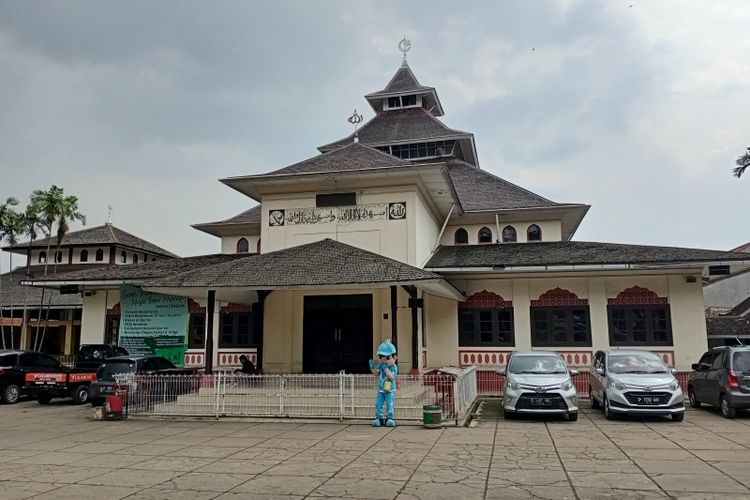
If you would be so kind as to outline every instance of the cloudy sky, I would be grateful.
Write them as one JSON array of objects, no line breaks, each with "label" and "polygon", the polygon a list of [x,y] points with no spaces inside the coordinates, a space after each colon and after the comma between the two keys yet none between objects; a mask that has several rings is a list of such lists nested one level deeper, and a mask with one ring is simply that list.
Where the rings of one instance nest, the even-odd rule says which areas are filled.
[{"label": "cloudy sky", "polygon": [[446,112],[445,124],[475,133],[481,167],[558,202],[584,202],[593,205],[575,239],[728,249],[750,241],[750,174],[739,180],[730,175],[735,160],[750,144],[750,36],[750,3],[746,0],[613,0],[505,1],[469,2],[235,1],[22,2],[0,0],[0,197],[15,196],[25,201],[31,190],[57,184],[78,197],[89,226],[105,223],[108,205],[114,206],[114,224],[183,255],[218,252],[219,240],[191,229],[189,224],[227,218],[255,203],[217,182],[219,177],[266,172],[314,155],[316,147],[351,133],[346,119],[354,108],[373,116],[362,95],[383,88],[402,61],[396,44],[405,35],[413,41],[408,61],[421,83],[437,87]]}]

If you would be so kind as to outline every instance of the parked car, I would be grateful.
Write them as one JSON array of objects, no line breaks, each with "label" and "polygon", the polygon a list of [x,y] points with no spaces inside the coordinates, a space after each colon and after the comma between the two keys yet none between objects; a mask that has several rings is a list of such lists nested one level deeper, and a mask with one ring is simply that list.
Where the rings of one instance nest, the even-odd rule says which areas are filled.
[{"label": "parked car", "polygon": [[[138,391],[145,388],[139,387],[134,375],[195,375],[200,372],[195,368],[178,368],[172,362],[161,356],[119,356],[106,359],[96,372],[96,381],[89,386],[89,398],[93,406],[100,406],[104,404],[106,396],[113,395],[115,391],[115,386],[119,379],[121,383],[127,384],[131,397]],[[185,392],[190,392],[184,388],[178,388]]]},{"label": "parked car", "polygon": [[649,351],[635,350],[597,351],[589,377],[589,392],[593,409],[603,408],[606,419],[612,419],[619,415],[657,415],[670,416],[675,421],[682,421],[684,417],[684,399],[682,390],[671,369],[667,366],[659,355]]},{"label": "parked car", "polygon": [[503,398],[503,406],[505,419],[513,418],[516,414],[560,414],[567,415],[570,421],[576,421],[578,417],[578,401],[575,387],[571,379],[571,375],[577,375],[577,371],[568,369],[560,355],[554,352],[536,351],[512,353],[508,362],[505,373],[506,379]]},{"label": "parked car", "polygon": [[53,357],[47,354],[38,352],[17,350],[9,351],[0,351],[0,388],[3,401],[7,403],[15,403],[23,395],[35,396],[40,404],[48,404],[52,398],[72,398],[75,402],[80,404],[88,401],[88,386],[95,377],[95,372],[69,368],[62,365]]},{"label": "parked car", "polygon": [[750,346],[737,346],[735,347],[717,347],[703,354],[699,362],[692,365],[693,371],[689,374],[688,387],[688,394],[691,406],[698,409],[704,403],[719,408],[723,416],[727,418],[734,418],[738,409],[750,409]]},{"label": "parked car", "polygon": [[101,365],[106,359],[117,356],[126,356],[129,354],[127,350],[119,346],[108,344],[87,344],[81,345],[76,355],[74,367],[78,369],[83,369],[96,372]]}]

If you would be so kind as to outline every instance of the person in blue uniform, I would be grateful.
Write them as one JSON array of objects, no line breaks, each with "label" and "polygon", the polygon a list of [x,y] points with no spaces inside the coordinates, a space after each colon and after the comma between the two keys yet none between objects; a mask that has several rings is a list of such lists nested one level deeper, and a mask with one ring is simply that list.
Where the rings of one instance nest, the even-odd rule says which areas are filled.
[{"label": "person in blue uniform", "polygon": [[[394,406],[396,386],[396,378],[398,373],[396,348],[389,339],[379,345],[374,359],[369,360],[370,369],[373,374],[378,376],[378,392],[376,402],[376,417],[372,423],[373,427],[387,426],[388,427],[395,427],[396,423],[394,419]],[[383,408],[384,404],[386,408],[385,417],[383,414]]]}]

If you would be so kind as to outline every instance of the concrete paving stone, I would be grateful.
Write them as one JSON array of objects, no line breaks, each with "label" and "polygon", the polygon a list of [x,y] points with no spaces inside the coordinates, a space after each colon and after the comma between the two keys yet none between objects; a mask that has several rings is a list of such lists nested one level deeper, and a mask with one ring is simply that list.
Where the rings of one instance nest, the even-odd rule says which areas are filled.
[{"label": "concrete paving stone", "polygon": [[194,471],[195,472],[239,474],[246,474],[251,475],[260,474],[281,462],[279,461],[268,461],[264,462],[256,460],[233,460],[223,459],[199,468]]},{"label": "concrete paving stone", "polygon": [[675,449],[679,449],[678,445],[668,440],[661,438],[654,438],[652,439],[622,439],[617,441],[618,447],[626,451],[629,449],[657,449],[662,450]]},{"label": "concrete paving stone", "polygon": [[568,471],[570,481],[574,488],[582,487],[587,488],[615,488],[639,490],[655,490],[659,488],[649,477],[643,474],[633,474],[605,472],[575,471]]},{"label": "concrete paving stone", "polygon": [[717,462],[711,461],[710,464],[715,467],[720,471],[726,474],[733,476],[741,476],[750,474],[750,465],[746,462],[740,462],[718,461]]},{"label": "concrete paving stone", "polygon": [[420,465],[441,466],[445,467],[456,466],[463,466],[475,468],[478,467],[483,467],[487,468],[491,466],[491,456],[459,456],[435,454],[431,453],[424,458]]},{"label": "concrete paving stone", "polygon": [[244,447],[217,447],[201,445],[201,446],[183,448],[167,454],[166,456],[188,457],[203,458],[223,458],[247,449]]},{"label": "concrete paving stone", "polygon": [[87,453],[72,453],[60,451],[56,451],[54,452],[46,452],[32,456],[20,458],[14,461],[18,463],[54,465],[63,465],[68,464],[96,456],[95,454]]},{"label": "concrete paving stone", "polygon": [[490,469],[489,471],[487,483],[496,486],[542,486],[559,487],[570,486],[565,472],[561,470],[545,470],[545,471],[525,469]]},{"label": "concrete paving stone", "polygon": [[297,463],[301,462],[312,463],[324,463],[345,466],[358,458],[362,453],[358,451],[354,452],[339,452],[333,451],[325,452],[309,453],[305,451],[289,459],[286,463]]},{"label": "concrete paving stone", "polygon": [[621,489],[599,488],[590,488],[576,487],[576,492],[579,500],[652,500],[669,498],[664,492],[657,490],[637,490]]},{"label": "concrete paving stone", "polygon": [[695,459],[694,455],[688,451],[680,449],[658,449],[654,448],[648,449],[631,448],[624,450],[628,458],[629,457],[634,460],[641,459],[668,460],[688,460]]},{"label": "concrete paving stone", "polygon": [[140,488],[132,488],[113,486],[98,486],[75,484],[70,484],[38,495],[33,498],[36,500],[98,500],[104,499],[111,500],[118,500],[139,492]]},{"label": "concrete paving stone", "polygon": [[421,464],[415,471],[410,480],[418,482],[453,483],[486,483],[489,472],[489,467],[450,466],[450,467],[427,465]]},{"label": "concrete paving stone", "polygon": [[485,484],[453,484],[409,481],[403,486],[401,491],[396,498],[399,500],[480,500],[484,499]]},{"label": "concrete paving stone", "polygon": [[[364,464],[361,462],[354,462],[340,470],[335,477],[340,478],[369,479],[373,477],[373,467],[370,463]],[[399,481],[406,481],[410,479],[416,470],[416,465],[409,466],[405,465],[398,465],[400,466],[390,468],[388,472],[388,478]]]},{"label": "concrete paving stone", "polygon": [[401,465],[418,464],[422,462],[426,456],[428,452],[404,452],[397,454],[387,452],[383,452],[378,450],[379,451],[367,451],[361,455],[360,459],[370,460],[375,464],[388,464]]},{"label": "concrete paving stone", "polygon": [[281,476],[263,475],[259,475],[239,485],[230,491],[234,493],[245,493],[248,497],[259,498],[265,498],[266,495],[307,495],[323,483],[327,478],[302,475]]},{"label": "concrete paving stone", "polygon": [[492,442],[481,444],[442,443],[444,442],[438,440],[438,443],[431,447],[430,452],[445,454],[450,454],[457,455],[462,454],[474,456],[489,456],[493,455],[493,449]]},{"label": "concrete paving stone", "polygon": [[212,458],[180,457],[172,456],[161,456],[155,457],[148,460],[135,463],[124,467],[128,469],[163,471],[190,472],[207,465],[216,461],[216,459]]},{"label": "concrete paving stone", "polygon": [[1,499],[6,500],[25,499],[44,492],[55,490],[65,485],[64,484],[48,483],[41,482],[37,483],[26,480],[9,480],[5,481],[0,481],[0,487]]},{"label": "concrete paving stone", "polygon": [[104,486],[138,487],[141,488],[151,487],[169,480],[181,474],[180,472],[168,471],[147,470],[129,469],[125,468],[116,470],[112,472],[78,481],[78,484],[84,484]]},{"label": "concrete paving stone", "polygon": [[[159,486],[138,491],[132,495],[127,497],[129,500],[133,499],[142,500],[208,500],[214,498],[221,493],[213,491],[179,490],[175,490],[161,489]],[[106,498],[104,496],[97,498]]]},{"label": "concrete paving stone", "polygon": [[156,445],[170,445],[193,446],[202,444],[208,441],[214,440],[215,438],[211,436],[187,436],[183,434],[175,434],[177,435],[166,436],[152,441],[151,444]]},{"label": "concrete paving stone", "polygon": [[277,463],[293,457],[301,453],[299,450],[286,450],[278,449],[274,450],[266,448],[253,447],[255,448],[247,448],[226,457],[231,460],[238,460],[261,461],[266,462],[271,461]]},{"label": "concrete paving stone", "polygon": [[667,493],[669,496],[678,500],[747,500],[747,494],[739,493],[718,493],[696,492],[692,493],[688,492],[674,491],[668,491]]},{"label": "concrete paving stone", "polygon": [[569,485],[553,487],[545,486],[508,486],[494,485],[490,484],[487,488],[486,499],[527,499],[531,498],[538,499],[561,500],[571,500],[576,498],[574,491]]},{"label": "concrete paving stone", "polygon": [[214,437],[202,443],[201,442],[201,447],[242,447],[247,448],[255,446],[265,440],[265,438],[255,437]]},{"label": "concrete paving stone", "polygon": [[160,489],[192,490],[197,491],[227,492],[256,476],[248,474],[210,473],[200,473],[190,472],[176,477],[158,485]]},{"label": "concrete paving stone", "polygon": [[328,497],[332,496],[346,498],[359,497],[357,498],[380,500],[392,500],[407,481],[399,481],[388,478],[389,474],[386,472],[384,478],[366,479],[344,478],[335,477],[325,482],[312,492],[313,494]]},{"label": "concrete paving stone", "polygon": [[202,436],[221,437],[231,433],[237,429],[234,429],[229,426],[222,425],[220,422],[216,424],[206,424],[206,426],[202,428],[198,428],[186,431],[179,435],[192,436]]},{"label": "concrete paving stone", "polygon": [[63,450],[66,453],[80,453],[99,454],[106,453],[117,450],[130,447],[130,444],[118,444],[106,442],[102,443],[97,442],[93,443],[78,444]]},{"label": "concrete paving stone", "polygon": [[145,434],[141,434],[137,432],[132,433],[122,434],[107,439],[106,442],[110,443],[119,444],[126,444],[131,446],[137,444],[150,443],[155,440],[154,435]]},{"label": "concrete paving stone", "polygon": [[154,456],[144,455],[125,455],[103,454],[88,458],[72,463],[71,466],[86,467],[98,467],[121,468],[140,462],[152,459]]},{"label": "concrete paving stone", "polygon": [[274,466],[265,471],[263,475],[272,475],[289,476],[300,475],[327,478],[331,477],[337,472],[342,469],[342,466],[334,464],[318,463],[291,463],[287,461]]},{"label": "concrete paving stone", "polygon": [[[18,470],[14,471],[16,479],[32,479],[36,482],[63,484],[74,483],[87,478],[112,472],[114,468],[98,467],[86,467],[66,465],[27,465]],[[1,498],[3,493],[0,493]]]},{"label": "concrete paving stone", "polygon": [[660,460],[638,459],[634,461],[648,474],[685,474],[708,475],[715,475],[720,474],[715,468],[705,462],[696,459],[674,460]]},{"label": "concrete paving stone", "polygon": [[316,444],[319,440],[309,439],[282,439],[275,437],[259,443],[255,445],[255,447],[262,448],[270,448],[276,450],[276,449],[298,451],[308,448]]},{"label": "concrete paving stone", "polygon": [[719,461],[742,462],[750,462],[750,450],[694,450],[693,453],[702,460],[713,462]]},{"label": "concrete paving stone", "polygon": [[18,444],[11,449],[22,451],[55,451],[79,445],[80,443],[68,440],[57,440],[53,438],[48,440],[33,442],[28,442],[24,444]]},{"label": "concrete paving stone", "polygon": [[641,471],[632,460],[603,460],[575,458],[563,458],[562,461],[565,470],[570,471],[610,472],[631,473],[641,473]]},{"label": "concrete paving stone", "polygon": [[224,493],[217,497],[216,496],[216,500],[247,500],[250,498],[256,498],[264,500],[301,500],[306,497],[295,495],[281,495],[267,494],[260,497],[256,497],[250,496],[246,493],[234,493],[230,492],[228,493]]},{"label": "concrete paving stone", "polygon": [[738,493],[742,492],[750,494],[750,490],[745,486],[738,482],[728,477],[721,475],[712,476],[688,474],[651,474],[651,478],[659,484],[663,489],[671,491],[701,492],[724,493]]},{"label": "concrete paving stone", "polygon": [[36,456],[45,452],[37,450],[34,451],[14,450],[6,450],[0,450],[0,463],[5,463],[14,462],[18,460],[23,458]]},{"label": "concrete paving stone", "polygon": [[139,444],[134,446],[113,451],[112,454],[135,455],[144,455],[159,456],[168,454],[186,447],[185,445],[165,445],[143,444]]}]

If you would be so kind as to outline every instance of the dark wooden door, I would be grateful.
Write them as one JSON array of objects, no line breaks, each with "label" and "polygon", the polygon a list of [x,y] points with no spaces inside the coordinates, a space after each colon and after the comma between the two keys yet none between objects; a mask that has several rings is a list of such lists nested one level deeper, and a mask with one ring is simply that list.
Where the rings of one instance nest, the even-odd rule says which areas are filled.
[{"label": "dark wooden door", "polygon": [[349,373],[368,373],[368,360],[372,355],[372,295],[358,295],[326,296],[306,296],[304,303],[303,334],[303,372],[308,373],[336,373],[343,370]]}]

